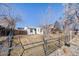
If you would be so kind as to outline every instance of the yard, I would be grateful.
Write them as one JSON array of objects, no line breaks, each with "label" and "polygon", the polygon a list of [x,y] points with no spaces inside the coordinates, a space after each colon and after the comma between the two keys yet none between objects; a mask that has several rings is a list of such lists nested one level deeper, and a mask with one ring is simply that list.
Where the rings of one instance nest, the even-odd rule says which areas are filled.
[{"label": "yard", "polygon": [[[13,55],[17,56],[18,55],[27,55],[25,56],[30,55],[31,56],[32,55],[36,56],[35,55],[41,56],[39,55],[45,55],[44,45],[45,45],[44,41],[43,40],[43,35],[17,35],[15,36],[14,36],[12,45],[13,47],[11,51],[11,55],[15,56]],[[47,54],[49,54],[55,50],[58,49],[58,44],[59,46],[57,39],[58,41],[59,34],[52,34],[50,35],[51,39],[51,40],[46,41],[48,42],[47,45]],[[0,37],[0,41],[2,42],[2,41],[6,40],[6,37]],[[1,53],[3,53],[3,51],[0,53],[0,55],[2,55]],[[6,54],[2,54],[4,55]]]}]

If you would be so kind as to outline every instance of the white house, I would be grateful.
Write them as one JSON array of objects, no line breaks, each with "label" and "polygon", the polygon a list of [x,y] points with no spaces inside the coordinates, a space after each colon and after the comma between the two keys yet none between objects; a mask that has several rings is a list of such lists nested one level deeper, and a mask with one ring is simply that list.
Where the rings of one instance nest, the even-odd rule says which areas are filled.
[{"label": "white house", "polygon": [[38,34],[43,34],[43,31],[41,27],[25,27],[24,30],[27,30],[27,34],[29,35]]}]

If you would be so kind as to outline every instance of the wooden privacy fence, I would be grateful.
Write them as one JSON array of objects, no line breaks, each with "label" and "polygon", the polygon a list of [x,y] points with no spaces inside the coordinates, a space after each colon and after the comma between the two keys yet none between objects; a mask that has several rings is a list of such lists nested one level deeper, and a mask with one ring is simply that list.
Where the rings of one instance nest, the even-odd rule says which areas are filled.
[{"label": "wooden privacy fence", "polygon": [[[0,36],[8,36],[11,30],[10,28],[7,28],[0,26]],[[27,31],[26,30],[14,29],[13,32],[14,35],[27,35]]]}]

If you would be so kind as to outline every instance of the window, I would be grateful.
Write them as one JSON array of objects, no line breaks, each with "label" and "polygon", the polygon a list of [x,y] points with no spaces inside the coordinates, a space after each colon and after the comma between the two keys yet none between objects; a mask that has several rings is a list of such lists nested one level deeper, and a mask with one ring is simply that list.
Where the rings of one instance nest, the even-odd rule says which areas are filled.
[{"label": "window", "polygon": [[40,32],[42,32],[42,29],[40,29]]},{"label": "window", "polygon": [[31,27],[30,32],[33,32],[32,28]]},{"label": "window", "polygon": [[34,30],[36,35],[36,33],[37,33],[35,28]]}]

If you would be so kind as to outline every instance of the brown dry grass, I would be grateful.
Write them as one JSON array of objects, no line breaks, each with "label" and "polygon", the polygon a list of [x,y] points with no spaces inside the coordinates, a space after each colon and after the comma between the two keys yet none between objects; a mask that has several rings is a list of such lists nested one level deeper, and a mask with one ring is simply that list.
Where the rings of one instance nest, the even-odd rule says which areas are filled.
[{"label": "brown dry grass", "polygon": [[19,43],[19,39],[23,45],[24,45],[36,42],[43,41],[43,36],[41,35],[18,35],[20,36],[15,36],[13,40],[14,40],[15,43]]},{"label": "brown dry grass", "polygon": [[[25,48],[25,49],[31,47],[35,46],[35,45],[38,45],[36,44],[34,45],[33,43],[32,45],[24,46],[23,45],[24,45],[37,42],[42,41],[43,41],[43,35],[16,35],[15,37],[14,35],[13,42],[13,46],[22,46]],[[23,56],[31,55],[35,56],[35,55],[39,56],[40,55],[45,55],[43,47],[43,45],[40,45],[38,46],[24,51]],[[18,48],[13,48],[11,52],[11,55],[14,56],[21,55],[24,49],[21,47],[20,48],[16,47]],[[48,55],[50,51],[51,53],[52,51],[57,49],[57,46],[55,44],[58,42],[53,41],[52,42],[48,44]],[[59,36],[63,34],[50,34],[50,37],[52,40],[56,40],[53,38],[56,38],[61,37]],[[22,43],[22,45],[20,44]]]},{"label": "brown dry grass", "polygon": [[[18,35],[16,36],[15,36],[13,40],[16,44],[20,43],[21,40],[22,45],[24,45],[37,42],[42,41],[43,41],[43,35]],[[35,47],[24,51],[23,55],[25,56],[26,55],[33,55],[31,56],[35,55],[39,55],[37,56],[41,55],[45,55],[43,47],[43,45],[41,45],[36,47]],[[53,42],[49,42],[48,47],[48,55],[51,51],[52,52],[58,48],[55,44],[59,43],[58,42],[52,41]],[[60,37],[58,35],[60,34],[51,34],[51,36],[52,40],[56,40],[52,38],[55,38]],[[30,47],[32,47],[38,44],[31,44],[33,45],[22,46],[26,49]],[[17,51],[16,48],[13,52],[16,54],[19,54],[15,52]],[[19,42],[19,40],[20,40],[20,41]],[[13,55],[13,54],[12,53],[12,55]]]}]

